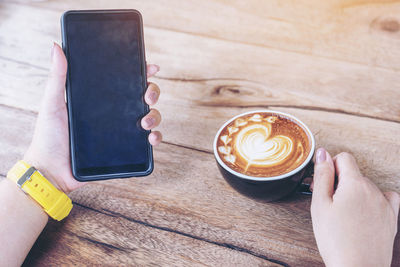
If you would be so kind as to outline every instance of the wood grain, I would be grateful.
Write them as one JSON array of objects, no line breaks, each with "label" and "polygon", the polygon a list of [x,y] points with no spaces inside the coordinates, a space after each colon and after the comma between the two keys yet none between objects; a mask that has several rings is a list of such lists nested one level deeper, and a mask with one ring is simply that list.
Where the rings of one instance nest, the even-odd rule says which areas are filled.
[{"label": "wood grain", "polygon": [[[103,1],[18,1],[6,0],[0,6],[0,178],[23,155],[29,143],[47,75],[52,41],[60,40],[59,17],[65,9],[96,8],[137,8],[144,14],[147,60],[161,65],[161,72],[152,80],[161,86],[162,96],[157,107],[163,115],[162,130],[165,142],[155,150],[155,172],[147,178],[117,180],[92,183],[70,195],[76,205],[71,215],[64,223],[49,223],[25,262],[24,266],[61,265],[158,265],[289,266],[321,266],[322,262],[313,237],[309,208],[310,198],[298,195],[277,203],[257,202],[242,196],[228,186],[217,170],[212,153],[212,140],[220,125],[230,117],[249,110],[268,108],[286,112],[297,116],[307,124],[315,134],[318,146],[324,146],[334,154],[347,150],[355,154],[363,173],[372,179],[381,189],[400,191],[399,170],[400,141],[399,70],[399,2],[387,0],[283,1],[278,0],[261,3],[255,0],[245,1],[139,1],[133,0]],[[400,240],[397,236],[395,243],[393,266],[400,266]]]},{"label": "wood grain", "polygon": [[115,215],[85,208],[76,204],[67,221],[61,225],[51,221],[41,236],[23,265],[28,266],[80,265],[91,265],[124,266],[129,265],[134,266],[208,266],[210,262],[219,263],[223,265],[250,266],[282,266],[281,264],[268,261],[260,256],[256,256],[226,247],[201,240],[188,237],[173,231],[167,231],[141,222]]},{"label": "wood grain", "polygon": [[[210,239],[209,234],[213,237],[212,242],[223,242],[246,249],[258,249],[253,253],[271,253],[277,259],[282,260],[281,256],[292,258],[285,263],[292,265],[304,253],[304,249],[313,251],[312,255],[306,254],[306,258],[301,260],[306,261],[310,257],[317,258],[308,211],[309,200],[305,199],[286,203],[261,205],[238,194],[227,186],[216,170],[212,154],[208,151],[200,152],[187,149],[174,145],[164,145],[155,151],[156,161],[156,172],[151,178],[142,179],[119,180],[110,182],[104,182],[91,185],[74,194],[74,200],[82,205],[100,210],[105,209],[115,215],[144,220],[146,211],[150,213],[144,222],[163,227],[177,227],[181,233],[189,233],[193,236]],[[23,151],[29,142],[27,135],[28,130],[17,135],[13,132],[9,132],[6,136],[12,136],[13,140],[1,138],[7,144],[19,143],[14,153],[6,153],[1,160],[9,166],[20,156],[18,151]],[[26,112],[3,107],[0,114],[12,113],[8,116],[2,116],[2,126],[11,124],[23,127],[27,121],[32,121],[32,115]],[[393,183],[393,177],[381,177],[382,172],[378,171],[375,179],[381,187],[398,188],[398,183]],[[249,229],[254,235],[249,233],[243,234],[243,228],[249,227],[246,218],[252,218],[251,226],[256,228]],[[163,111],[167,114],[182,114],[177,106],[175,110]],[[297,250],[292,247],[297,244],[290,235],[298,236]],[[287,255],[288,243],[293,255]],[[203,117],[215,117],[218,113],[214,111],[213,115]],[[187,129],[196,129],[194,125],[190,125]],[[186,136],[194,136],[193,132],[188,132]],[[163,202],[162,207],[157,206],[158,201]],[[207,175],[200,171],[207,168]],[[205,231],[203,224],[212,224],[207,226]],[[187,138],[182,140],[187,142],[191,141]],[[382,149],[389,149],[389,144]],[[279,226],[275,225],[278,217]],[[370,168],[363,171],[374,171]],[[192,112],[200,112],[197,108]],[[338,133],[343,137],[343,131]],[[182,119],[170,118],[177,121]],[[175,130],[178,137],[180,132]],[[362,125],[361,122],[353,125]],[[361,143],[354,146],[360,147]],[[385,185],[385,180],[390,183]],[[271,254],[266,254],[269,259]],[[334,129],[334,125],[328,131]],[[383,142],[377,146],[383,146]],[[336,143],[330,146],[336,147]],[[225,192],[222,196],[219,192]],[[378,137],[373,133],[374,138]]]},{"label": "wood grain", "polygon": [[7,171],[11,168],[16,161],[20,160],[28,147],[31,140],[36,119],[36,114],[22,110],[8,107],[2,107],[0,104],[0,123],[1,127],[0,134],[0,176],[6,176]]},{"label": "wood grain", "polygon": [[[164,133],[165,142],[212,153],[212,144],[214,136],[220,126],[231,117],[246,111],[266,108],[285,112],[297,116],[307,124],[315,135],[318,146],[324,146],[334,154],[344,151],[352,152],[357,158],[363,173],[369,177],[385,190],[395,190],[400,192],[400,184],[398,183],[400,144],[398,137],[400,130],[400,124],[377,119],[366,118],[347,114],[317,110],[313,108],[299,108],[283,105],[255,105],[250,108],[246,107],[249,102],[246,89],[242,89],[241,83],[233,80],[227,85],[227,81],[206,80],[194,81],[187,81],[156,78],[151,80],[161,85],[162,94],[157,107],[163,115],[163,121],[159,129]],[[23,109],[28,109],[34,113],[38,111],[46,77],[47,71],[27,66],[25,72],[30,73],[29,78],[31,86],[27,87],[22,84],[28,81],[26,77],[11,77],[0,73],[0,79],[5,89],[0,96],[0,105],[13,106]],[[0,59],[4,67],[12,72],[19,68],[19,63]],[[261,88],[257,89],[261,94],[266,92]],[[227,105],[227,99],[235,101]],[[397,164],[387,164],[392,161]]]},{"label": "wood grain", "polygon": [[287,1],[282,0],[266,1],[251,0],[245,2],[241,1],[207,0],[200,2],[192,0],[183,2],[178,0],[167,1],[163,0],[149,1],[127,0],[110,1],[104,0],[78,1],[80,0],[64,1],[60,0],[39,2],[26,0],[20,1],[7,1],[28,4],[43,9],[52,9],[62,12],[69,9],[135,8],[143,13],[146,26],[192,34],[246,44],[311,55],[316,57],[329,58],[393,70],[400,70],[398,60],[400,53],[395,49],[400,43],[399,35],[400,25],[400,2],[392,0],[337,0],[323,1],[313,0]]},{"label": "wood grain", "polygon": [[[240,195],[226,184],[218,172],[212,154],[172,145],[164,144],[155,149],[156,170],[150,177],[139,179],[124,179],[92,183],[72,194],[72,198],[78,210],[62,225],[54,223],[43,234],[27,261],[39,265],[48,262],[60,263],[61,261],[75,263],[80,259],[93,264],[99,263],[96,255],[106,254],[105,260],[115,264],[146,262],[160,264],[175,261],[183,265],[199,259],[205,264],[212,262],[224,264],[225,258],[211,259],[208,250],[213,251],[226,248],[256,257],[255,261],[268,259],[292,266],[315,266],[321,263],[313,237],[309,212],[309,198],[296,195],[292,198],[278,203],[259,203]],[[2,107],[1,114],[19,112],[18,116],[12,114],[3,118],[2,125],[12,124],[21,126],[33,118],[24,112]],[[207,243],[199,246],[203,246],[205,258],[184,249],[189,243],[200,241]],[[168,251],[167,255],[162,255],[159,262],[154,262],[154,254],[164,247],[180,247],[176,252]],[[16,134],[12,132],[18,141],[16,147],[26,147],[29,142],[23,133]],[[0,159],[10,166],[13,162],[9,155],[4,155]],[[394,262],[400,263],[399,254],[396,249]],[[189,261],[180,258],[181,253],[188,255]],[[177,234],[171,245],[171,233]],[[152,246],[148,243],[142,244],[147,239],[152,240]],[[159,235],[158,230],[168,232]],[[11,142],[2,138],[0,142]],[[62,254],[71,255],[63,259]],[[153,231],[157,230],[155,235],[150,235]],[[206,176],[201,170],[207,170]],[[240,259],[235,258],[240,266]],[[187,241],[191,238],[198,241]],[[18,158],[18,152],[14,152]]]},{"label": "wood grain", "polygon": [[[343,112],[359,115],[380,118],[391,121],[400,121],[400,106],[390,100],[400,98],[400,77],[396,69],[388,69],[315,56],[304,53],[298,53],[272,48],[234,42],[190,33],[166,30],[155,27],[146,27],[145,32],[147,60],[161,65],[160,77],[179,80],[212,80],[221,81],[223,87],[232,85],[229,81],[233,79],[238,82],[242,91],[247,92],[246,105],[286,105]],[[7,38],[0,39],[1,48],[0,56],[9,60],[27,63],[42,68],[48,68],[50,49],[53,40],[60,40],[58,22],[62,12],[23,5],[8,4],[0,7],[0,15],[3,19],[0,29],[7,32]],[[236,104],[231,97],[224,102],[232,105]],[[55,23],[46,23],[38,17],[44,17]],[[28,47],[24,40],[31,40]],[[42,38],[35,38],[39,33]]]}]

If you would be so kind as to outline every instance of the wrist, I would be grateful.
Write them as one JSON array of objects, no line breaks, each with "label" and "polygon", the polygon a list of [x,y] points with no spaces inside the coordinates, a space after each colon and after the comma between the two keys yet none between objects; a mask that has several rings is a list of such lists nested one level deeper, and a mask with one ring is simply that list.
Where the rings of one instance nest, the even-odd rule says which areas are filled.
[{"label": "wrist", "polygon": [[63,192],[59,190],[48,180],[44,177],[42,173],[33,166],[26,162],[21,160],[16,163],[7,173],[7,179],[8,179],[19,187],[19,189],[28,195],[39,204],[48,215],[54,219],[59,221],[65,218],[70,212],[73,206],[70,198]]},{"label": "wrist", "polygon": [[26,256],[42,230],[48,222],[48,216],[38,204],[21,190],[16,184],[5,178],[0,178],[0,222],[1,220],[0,229],[2,243],[0,241],[0,265],[9,266],[21,266]]},{"label": "wrist", "polygon": [[46,224],[48,220],[48,216],[41,206],[33,199],[26,194],[20,189],[16,183],[14,183],[8,179],[1,179],[1,189],[5,191],[3,193],[7,203],[7,207],[10,211],[14,212],[15,210],[20,211],[20,210],[25,212],[27,218],[35,218],[34,222],[37,224]]}]

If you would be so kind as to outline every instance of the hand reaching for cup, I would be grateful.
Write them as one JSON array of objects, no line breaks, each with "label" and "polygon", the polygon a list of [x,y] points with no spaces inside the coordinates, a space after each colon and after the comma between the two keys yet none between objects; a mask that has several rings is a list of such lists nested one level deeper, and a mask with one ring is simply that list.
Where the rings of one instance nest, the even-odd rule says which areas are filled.
[{"label": "hand reaching for cup", "polygon": [[[394,240],[397,232],[397,224],[400,201],[399,193],[393,192],[382,193],[375,184],[361,174],[355,159],[349,153],[342,153],[332,158],[327,151],[322,148],[317,151],[314,178],[312,186],[313,194],[311,208],[311,213],[315,237],[321,256],[327,266],[391,266]],[[338,178],[337,186],[335,190],[335,173]]]},{"label": "hand reaching for cup", "polygon": [[[60,45],[54,44],[52,51],[52,59],[50,72],[46,88],[44,97],[37,120],[33,138],[31,143],[24,157],[24,161],[35,167],[44,174],[47,179],[60,190],[68,193],[76,189],[85,184],[74,179],[70,165],[68,129],[68,118],[66,105],[64,96],[67,68],[67,62]],[[158,126],[161,120],[161,115],[156,109],[152,109],[141,121],[143,129],[150,130]],[[160,88],[155,84],[149,83],[147,90],[144,97],[147,104],[152,105],[156,104],[160,94]],[[152,131],[148,137],[150,144],[157,145],[161,142],[162,136],[160,132],[156,131]],[[155,75],[159,70],[158,65],[147,65],[147,71],[148,77]]]}]

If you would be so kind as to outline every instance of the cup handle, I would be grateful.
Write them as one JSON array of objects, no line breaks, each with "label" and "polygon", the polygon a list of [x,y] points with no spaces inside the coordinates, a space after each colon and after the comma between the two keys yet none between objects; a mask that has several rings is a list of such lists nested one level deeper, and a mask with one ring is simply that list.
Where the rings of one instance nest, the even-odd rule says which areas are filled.
[{"label": "cup handle", "polygon": [[[305,195],[312,195],[312,191],[310,191],[310,187],[314,174],[314,164],[312,161],[306,168],[306,169],[301,182],[298,189],[298,192]],[[306,180],[310,180],[311,181],[306,181]]]}]

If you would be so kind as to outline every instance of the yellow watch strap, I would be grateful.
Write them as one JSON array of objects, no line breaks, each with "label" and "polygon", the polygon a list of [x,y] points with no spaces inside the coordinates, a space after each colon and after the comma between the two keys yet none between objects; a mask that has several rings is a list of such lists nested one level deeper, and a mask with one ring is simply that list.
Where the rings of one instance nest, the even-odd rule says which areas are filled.
[{"label": "yellow watch strap", "polygon": [[45,212],[52,218],[59,221],[66,217],[70,212],[73,206],[70,198],[64,193],[56,188],[36,169],[23,161],[18,161],[10,170],[7,174],[7,178],[13,181],[26,193],[41,205]]}]

